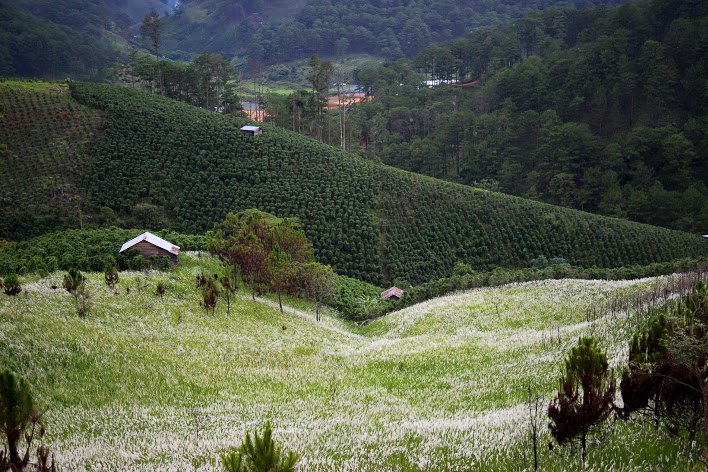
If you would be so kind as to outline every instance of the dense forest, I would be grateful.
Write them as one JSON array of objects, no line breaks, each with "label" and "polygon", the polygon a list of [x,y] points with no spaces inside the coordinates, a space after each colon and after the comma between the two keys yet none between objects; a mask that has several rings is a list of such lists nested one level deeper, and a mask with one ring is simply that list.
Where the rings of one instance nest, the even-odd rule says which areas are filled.
[{"label": "dense forest", "polygon": [[0,76],[47,77],[59,78],[69,76],[87,79],[102,79],[108,76],[109,70],[118,56],[118,51],[112,43],[95,34],[75,29],[69,25],[62,25],[39,18],[3,2],[0,6]]},{"label": "dense forest", "polygon": [[130,44],[137,46],[141,45],[136,29],[145,14],[153,9],[161,13],[169,12],[169,6],[161,0],[111,0],[105,1],[81,0],[7,0],[0,3],[0,76],[63,79],[67,77],[85,80],[104,81],[113,79],[113,67],[116,62],[124,60]]},{"label": "dense forest", "polygon": [[[266,125],[264,136],[246,136],[238,130],[247,121],[234,114],[217,114],[149,93],[120,86],[72,84],[70,97],[65,88],[50,84],[7,83],[0,86],[4,102],[12,104],[0,126],[0,142],[5,143],[0,176],[0,198],[3,202],[0,237],[16,240],[67,227],[99,227],[116,225],[154,229],[171,228],[185,233],[202,234],[228,213],[254,207],[278,216],[299,218],[320,262],[331,265],[338,273],[377,283],[399,279],[417,283],[449,275],[459,261],[481,271],[498,267],[525,267],[540,256],[557,257],[579,267],[613,267],[703,256],[708,249],[702,238],[683,233],[584,213],[425,177],[367,161],[280,128]],[[31,149],[25,143],[39,138],[46,140]]]},{"label": "dense forest", "polygon": [[397,58],[413,55],[432,42],[449,40],[480,27],[506,23],[529,12],[545,8],[563,6],[583,7],[600,3],[618,3],[617,1],[579,0],[570,1],[538,0],[519,2],[497,1],[467,2],[452,0],[429,2],[416,0],[394,1],[370,0],[354,2],[343,0],[313,0],[286,2],[279,0],[185,0],[167,23],[165,45],[179,56],[191,56],[205,52],[217,52],[229,57],[245,53],[252,59],[268,64],[283,62],[316,54],[330,56],[362,52],[389,58]]},{"label": "dense forest", "polygon": [[[377,69],[359,70],[358,79],[376,99],[359,107],[350,125],[367,153],[391,165],[445,179],[602,214],[696,232],[708,229],[708,113],[708,90],[705,79],[708,74],[708,22],[706,2],[649,0],[613,8],[601,7],[585,10],[553,10],[531,15],[508,27],[476,31],[460,39],[426,48],[412,60],[387,63]],[[420,85],[425,78],[459,83],[428,88]]]}]

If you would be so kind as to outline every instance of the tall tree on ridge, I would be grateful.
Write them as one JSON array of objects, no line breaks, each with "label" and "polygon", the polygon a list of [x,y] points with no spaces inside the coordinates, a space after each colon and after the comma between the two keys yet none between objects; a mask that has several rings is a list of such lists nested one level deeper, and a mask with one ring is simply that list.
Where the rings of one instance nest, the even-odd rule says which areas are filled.
[{"label": "tall tree on ridge", "polygon": [[159,54],[160,38],[161,30],[164,26],[164,22],[157,12],[153,10],[145,16],[141,25],[141,33],[144,38],[149,39],[151,48],[155,55],[156,61],[156,79],[161,94],[163,94],[163,87],[161,73]]}]

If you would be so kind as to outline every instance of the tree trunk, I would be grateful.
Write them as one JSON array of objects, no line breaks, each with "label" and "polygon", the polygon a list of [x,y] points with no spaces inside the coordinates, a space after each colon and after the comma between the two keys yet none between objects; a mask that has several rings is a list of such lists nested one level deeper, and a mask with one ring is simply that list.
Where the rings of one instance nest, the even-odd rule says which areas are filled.
[{"label": "tree trunk", "polygon": [[[708,441],[708,383],[700,379],[702,401],[703,405],[703,411],[704,419],[703,417],[704,435]],[[708,457],[708,445],[706,448],[706,454]],[[706,463],[706,470],[708,470],[708,463]]]},{"label": "tree trunk", "polygon": [[581,435],[581,448],[582,464],[582,468],[584,471],[587,467],[587,463],[586,437],[586,431],[583,431]]},{"label": "tree trunk", "polygon": [[252,282],[252,299],[255,303],[256,295],[256,291],[255,282]]},{"label": "tree trunk", "polygon": [[280,288],[277,292],[278,296],[278,301],[281,314],[282,313],[284,313],[282,302],[281,292]]}]

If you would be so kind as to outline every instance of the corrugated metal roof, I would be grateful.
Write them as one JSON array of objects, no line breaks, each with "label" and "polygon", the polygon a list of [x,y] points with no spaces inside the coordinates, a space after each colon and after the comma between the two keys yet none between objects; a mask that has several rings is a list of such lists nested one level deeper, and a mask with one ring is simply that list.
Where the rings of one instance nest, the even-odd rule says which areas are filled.
[{"label": "corrugated metal roof", "polygon": [[149,232],[146,232],[138,236],[123,244],[119,252],[123,253],[122,252],[134,246],[142,241],[146,241],[175,255],[178,255],[180,249],[179,247]]},{"label": "corrugated metal roof", "polygon": [[386,300],[392,297],[402,298],[404,294],[403,290],[399,288],[394,286],[384,291],[380,294],[381,299]]},{"label": "corrugated metal roof", "polygon": [[260,130],[260,127],[257,126],[247,125],[240,128],[241,131],[256,131]]}]

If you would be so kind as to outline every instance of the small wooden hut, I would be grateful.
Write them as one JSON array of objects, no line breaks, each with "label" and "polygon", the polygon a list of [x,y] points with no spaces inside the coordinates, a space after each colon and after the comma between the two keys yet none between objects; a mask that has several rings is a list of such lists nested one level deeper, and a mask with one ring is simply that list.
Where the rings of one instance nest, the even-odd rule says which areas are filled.
[{"label": "small wooden hut", "polygon": [[402,298],[404,294],[404,290],[394,286],[382,292],[381,292],[380,296],[381,300],[398,300]]},{"label": "small wooden hut", "polygon": [[164,257],[169,258],[171,264],[175,265],[179,263],[179,247],[149,232],[146,232],[138,236],[123,244],[119,253],[130,250],[134,250],[142,255],[146,262]]}]

